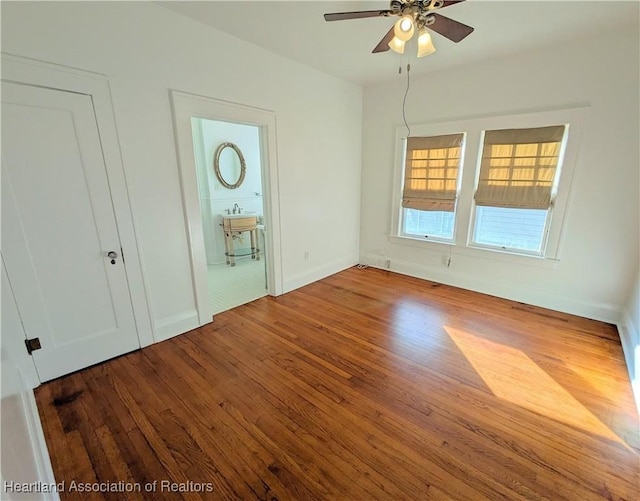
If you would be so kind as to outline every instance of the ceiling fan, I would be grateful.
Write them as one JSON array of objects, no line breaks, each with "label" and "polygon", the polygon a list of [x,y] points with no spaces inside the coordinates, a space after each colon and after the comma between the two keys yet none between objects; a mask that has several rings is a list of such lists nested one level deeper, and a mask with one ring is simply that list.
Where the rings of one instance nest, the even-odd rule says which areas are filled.
[{"label": "ceiling fan", "polygon": [[389,9],[333,13],[324,14],[325,21],[334,21],[374,17],[384,17],[395,16],[399,18],[396,22],[373,50],[373,53],[384,52],[391,49],[399,53],[404,53],[405,43],[410,40],[416,31],[418,32],[418,57],[423,57],[436,51],[427,28],[457,43],[473,32],[474,28],[439,14],[436,11],[442,8],[459,3],[465,0],[391,0]]}]

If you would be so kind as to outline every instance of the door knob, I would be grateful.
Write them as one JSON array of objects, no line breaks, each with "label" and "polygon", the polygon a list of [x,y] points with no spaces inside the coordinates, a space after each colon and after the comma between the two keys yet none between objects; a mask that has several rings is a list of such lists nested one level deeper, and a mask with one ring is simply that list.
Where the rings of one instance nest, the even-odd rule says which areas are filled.
[{"label": "door knob", "polygon": [[118,257],[118,253],[114,251],[109,251],[107,254],[107,255],[111,260],[111,264],[114,265],[116,264],[116,260]]}]

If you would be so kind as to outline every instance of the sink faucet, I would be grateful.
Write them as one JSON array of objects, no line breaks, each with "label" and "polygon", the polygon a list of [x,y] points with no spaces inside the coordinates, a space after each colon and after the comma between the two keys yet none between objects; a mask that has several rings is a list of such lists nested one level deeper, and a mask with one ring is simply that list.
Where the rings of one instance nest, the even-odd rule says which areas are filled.
[{"label": "sink faucet", "polygon": [[233,207],[233,214],[236,214],[236,209],[239,215],[241,211],[241,209],[236,202]]}]

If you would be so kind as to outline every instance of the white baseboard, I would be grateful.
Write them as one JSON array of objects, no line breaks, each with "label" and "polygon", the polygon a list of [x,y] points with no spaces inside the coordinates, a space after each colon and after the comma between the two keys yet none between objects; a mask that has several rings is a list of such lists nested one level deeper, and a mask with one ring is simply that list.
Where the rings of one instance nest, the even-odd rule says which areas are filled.
[{"label": "white baseboard", "polygon": [[[39,476],[43,483],[50,484],[54,484],[55,480],[49,454],[44,435],[34,394],[32,390],[28,390],[23,396],[23,400],[25,405],[25,412],[27,416],[27,423],[32,440],[32,448]],[[60,501],[59,493],[55,490],[52,492],[45,492],[41,493],[42,499],[49,501]]]},{"label": "white baseboard", "polygon": [[640,379],[636,379],[632,381],[632,389],[636,403],[637,408],[639,415],[640,413]]},{"label": "white baseboard", "polygon": [[[570,314],[614,324],[620,319],[621,307],[617,305],[596,302],[585,299],[532,288],[523,287],[513,283],[497,282],[491,282],[474,276],[441,266],[430,266],[392,258],[389,270],[394,272],[482,293]],[[361,263],[374,267],[385,269],[382,265],[388,257],[374,254],[362,254]]]},{"label": "white baseboard", "polygon": [[382,266],[388,257],[375,254],[362,254],[361,263],[377,268],[478,292],[570,314],[614,324],[618,327],[622,345],[636,403],[640,412],[640,335],[636,330],[627,310],[615,305],[595,302],[575,297],[510,284],[489,282],[453,270],[419,264],[394,258],[389,269]]},{"label": "white baseboard", "polygon": [[[156,320],[155,325],[155,342],[160,342],[194,329],[200,326],[198,317],[198,313],[195,309],[175,315]],[[343,258],[326,265],[309,270],[289,278],[284,283],[284,293],[288,292],[326,277],[341,271],[357,264],[357,258]]]},{"label": "white baseboard", "polygon": [[[26,385],[21,373],[12,361],[3,357],[2,364],[2,458],[0,500],[29,499],[35,501],[60,501],[48,451],[33,390]],[[12,492],[11,481],[20,484],[38,484],[46,486],[41,492],[36,492],[26,495]]]},{"label": "white baseboard", "polygon": [[636,329],[633,323],[630,315],[626,308],[622,311],[621,319],[617,325],[626,362],[637,407],[640,414],[640,334]]},{"label": "white baseboard", "polygon": [[322,279],[358,264],[357,257],[346,257],[332,262],[327,265],[311,269],[299,274],[284,279],[283,289],[284,293],[288,292]]},{"label": "white baseboard", "polygon": [[197,312],[195,309],[183,313],[160,319],[155,322],[155,342],[160,342],[194,329],[200,326]]}]

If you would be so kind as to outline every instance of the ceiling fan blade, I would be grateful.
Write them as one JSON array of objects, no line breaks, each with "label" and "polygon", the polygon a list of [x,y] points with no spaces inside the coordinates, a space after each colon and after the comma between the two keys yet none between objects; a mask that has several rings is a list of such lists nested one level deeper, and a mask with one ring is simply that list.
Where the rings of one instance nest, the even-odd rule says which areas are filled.
[{"label": "ceiling fan blade", "polygon": [[452,5],[462,2],[466,0],[444,0],[443,3],[443,5],[439,8],[444,8],[449,6]]},{"label": "ceiling fan blade", "polygon": [[435,22],[427,27],[432,30],[451,40],[456,43],[462,40],[475,30],[471,27],[459,22],[436,13],[432,13],[428,15],[435,17]]},{"label": "ceiling fan blade", "polygon": [[384,52],[389,50],[389,43],[394,36],[394,30],[393,25],[391,28],[378,44],[373,50],[372,53],[377,53]]},{"label": "ceiling fan blade", "polygon": [[384,17],[388,16],[392,12],[389,10],[373,10],[369,11],[358,11],[352,12],[330,13],[323,14],[326,21],[334,21],[354,19],[362,18],[379,17]]}]

